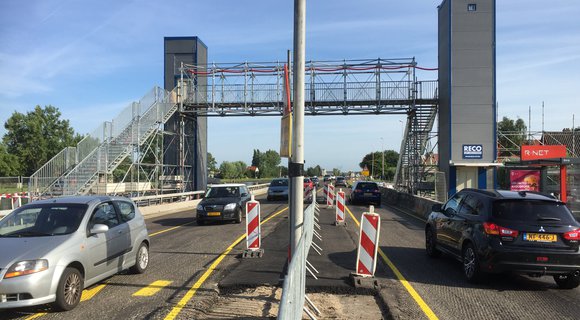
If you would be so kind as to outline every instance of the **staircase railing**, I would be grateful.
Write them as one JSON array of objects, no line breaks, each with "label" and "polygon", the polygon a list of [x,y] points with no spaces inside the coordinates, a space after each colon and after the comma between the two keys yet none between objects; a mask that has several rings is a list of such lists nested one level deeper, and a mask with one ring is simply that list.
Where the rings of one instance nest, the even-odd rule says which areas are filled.
[{"label": "staircase railing", "polygon": [[133,145],[142,145],[156,129],[159,123],[164,123],[177,109],[176,104],[169,98],[173,95],[159,88],[154,88],[137,103],[133,103],[120,113],[111,123],[111,134],[103,138],[103,143],[84,159],[63,178],[65,187],[63,191],[64,195],[86,194],[97,181],[100,174],[111,173],[131,152]]},{"label": "staircase railing", "polygon": [[111,121],[105,122],[81,140],[76,147],[66,147],[32,175],[29,184],[29,191],[38,196],[70,195],[87,193],[98,178],[99,173],[112,172],[126,156],[130,154],[132,145],[144,143],[156,128],[158,123],[165,123],[177,108],[176,103],[176,89],[169,93],[158,87],[151,89],[140,101],[131,104],[125,108]]},{"label": "staircase railing", "polygon": [[57,182],[59,177],[60,177],[73,167],[76,163],[76,157],[77,147],[66,147],[58,153],[33,174],[31,176],[29,180],[29,192],[36,194],[49,192],[52,186]]}]

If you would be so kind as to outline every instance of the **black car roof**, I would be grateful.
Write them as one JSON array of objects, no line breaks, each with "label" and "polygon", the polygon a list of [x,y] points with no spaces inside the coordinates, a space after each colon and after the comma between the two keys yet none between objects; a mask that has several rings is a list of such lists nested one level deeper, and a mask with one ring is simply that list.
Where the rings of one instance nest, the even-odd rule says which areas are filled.
[{"label": "black car roof", "polygon": [[514,191],[506,190],[484,189],[474,189],[469,188],[461,190],[468,192],[472,192],[480,194],[491,198],[500,199],[515,199],[542,200],[553,201],[558,202],[559,200],[550,195],[538,192],[528,191]]}]

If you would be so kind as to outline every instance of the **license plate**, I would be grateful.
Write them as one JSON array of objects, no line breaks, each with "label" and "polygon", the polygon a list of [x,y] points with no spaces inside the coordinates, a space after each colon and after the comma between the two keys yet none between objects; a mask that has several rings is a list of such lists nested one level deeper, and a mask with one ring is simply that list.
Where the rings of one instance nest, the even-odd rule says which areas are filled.
[{"label": "license plate", "polygon": [[370,197],[373,196],[373,193],[364,193],[365,198],[366,197]]},{"label": "license plate", "polygon": [[532,233],[524,233],[523,238],[523,239],[527,241],[544,242],[556,242],[557,240],[557,235],[555,234]]},{"label": "license plate", "polygon": [[211,216],[220,216],[221,214],[221,212],[208,212],[208,214],[206,215]]}]

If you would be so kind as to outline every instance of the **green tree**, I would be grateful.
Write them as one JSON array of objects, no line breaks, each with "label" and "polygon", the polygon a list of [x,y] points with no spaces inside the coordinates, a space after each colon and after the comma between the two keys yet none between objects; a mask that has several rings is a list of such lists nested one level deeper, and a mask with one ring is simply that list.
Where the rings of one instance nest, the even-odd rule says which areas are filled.
[{"label": "green tree", "polygon": [[525,144],[527,140],[526,134],[527,130],[527,127],[524,121],[520,117],[515,121],[504,116],[503,119],[497,124],[499,152],[498,156],[502,157],[519,156],[520,149],[521,145]]},{"label": "green tree", "polygon": [[246,177],[247,166],[244,162],[240,161],[232,162],[224,161],[220,166],[220,174],[223,179],[240,179]]},{"label": "green tree", "polygon": [[[362,170],[366,167],[375,177],[381,176],[383,172],[383,155],[380,151],[376,151],[368,154],[364,156],[362,161],[358,164]],[[385,179],[389,179],[388,178],[390,174],[389,168],[396,168],[399,156],[398,152],[391,150],[384,151]]]},{"label": "green tree", "polygon": [[16,176],[20,174],[20,163],[17,157],[7,152],[6,146],[0,143],[0,176]]},{"label": "green tree", "polygon": [[211,153],[208,152],[207,155],[207,161],[208,171],[213,172],[217,171],[218,170],[217,166],[217,162],[216,160]]},{"label": "green tree", "polygon": [[49,105],[43,108],[36,106],[33,111],[23,114],[15,111],[7,121],[4,126],[7,131],[3,138],[4,143],[8,152],[18,158],[21,165],[19,172],[20,175],[30,175],[34,172],[65,147],[70,146],[74,146],[82,137],[74,132],[68,121],[60,119],[61,114],[58,108]]},{"label": "green tree", "polygon": [[277,177],[279,174],[279,167],[281,160],[279,153],[273,150],[269,150],[259,155],[260,160],[259,163],[260,165],[258,166],[261,177]]},{"label": "green tree", "polygon": [[[251,165],[259,168],[261,164],[261,154],[259,150],[260,149],[254,149],[253,152],[252,160]],[[261,168],[260,169],[261,171]]]},{"label": "green tree", "polygon": [[315,176],[321,176],[322,174],[322,168],[318,165],[314,167],[308,167],[306,171],[306,175],[310,177]]}]

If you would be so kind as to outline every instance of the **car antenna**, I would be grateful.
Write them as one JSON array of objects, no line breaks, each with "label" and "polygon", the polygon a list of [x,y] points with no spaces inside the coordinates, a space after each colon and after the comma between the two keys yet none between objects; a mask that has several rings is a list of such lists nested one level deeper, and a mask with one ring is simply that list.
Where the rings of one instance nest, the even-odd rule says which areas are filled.
[{"label": "car antenna", "polygon": [[527,194],[526,191],[519,191],[518,194],[523,197],[526,197]]}]

